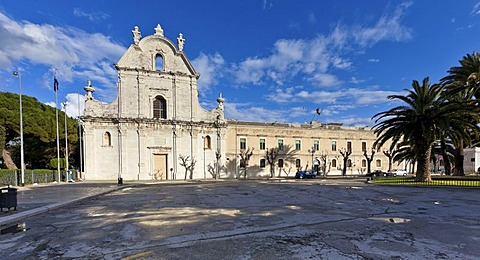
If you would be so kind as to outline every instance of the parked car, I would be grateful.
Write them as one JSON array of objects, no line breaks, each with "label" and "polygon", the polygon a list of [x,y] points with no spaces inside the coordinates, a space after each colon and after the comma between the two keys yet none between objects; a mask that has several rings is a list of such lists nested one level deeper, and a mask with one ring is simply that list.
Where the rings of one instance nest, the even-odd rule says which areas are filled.
[{"label": "parked car", "polygon": [[316,178],[316,174],[311,172],[305,171],[298,171],[295,176],[295,178],[300,179],[305,179]]},{"label": "parked car", "polygon": [[393,176],[393,174],[388,172],[385,172],[380,170],[377,170],[373,171],[369,173],[365,174],[365,176],[370,177],[388,177]]},{"label": "parked car", "polygon": [[406,170],[400,169],[396,169],[394,171],[393,169],[390,173],[394,175],[392,176],[406,176],[408,174]]}]

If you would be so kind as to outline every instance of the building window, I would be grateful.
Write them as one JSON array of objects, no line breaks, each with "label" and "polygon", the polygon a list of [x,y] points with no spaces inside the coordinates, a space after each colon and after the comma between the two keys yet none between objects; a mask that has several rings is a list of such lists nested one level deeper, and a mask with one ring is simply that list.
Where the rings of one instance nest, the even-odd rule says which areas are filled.
[{"label": "building window", "polygon": [[295,143],[295,149],[298,151],[302,150],[301,149],[301,140],[296,140]]},{"label": "building window", "polygon": [[295,164],[296,168],[300,168],[301,166],[301,160],[300,159],[296,159],[295,162]]},{"label": "building window", "polygon": [[241,150],[245,150],[246,148],[246,138],[240,138],[240,148]]},{"label": "building window", "polygon": [[154,99],[153,104],[153,117],[159,119],[166,119],[167,117],[167,110],[166,101],[162,96],[158,96]]},{"label": "building window", "polygon": [[347,167],[352,167],[352,163],[351,159],[348,159],[347,162]]},{"label": "building window", "polygon": [[265,168],[266,164],[266,160],[264,159],[260,159],[260,168]]},{"label": "building window", "polygon": [[351,141],[347,141],[347,151],[351,153],[352,151],[352,142]]},{"label": "building window", "polygon": [[332,159],[332,164],[331,162],[332,168],[336,168],[337,166],[337,160],[336,159]]},{"label": "building window", "polygon": [[265,150],[266,146],[265,139],[261,138],[260,141],[260,150]]},{"label": "building window", "polygon": [[284,160],[283,159],[279,159],[278,162],[278,166],[279,168],[283,168],[284,166]]},{"label": "building window", "polygon": [[366,168],[367,164],[367,162],[364,158],[362,161],[362,168]]},{"label": "building window", "polygon": [[336,151],[337,149],[337,145],[336,141],[332,141],[331,145],[332,143],[332,148],[331,146],[332,150],[332,151]]},{"label": "building window", "polygon": [[313,149],[317,151],[321,150],[318,148],[320,148],[319,145],[319,140],[314,140]]},{"label": "building window", "polygon": [[367,148],[367,143],[366,142],[362,142],[362,152],[366,152]]},{"label": "building window", "polygon": [[283,139],[278,139],[278,148],[279,150],[283,150],[284,148],[284,146]]},{"label": "building window", "polygon": [[211,149],[211,137],[209,136],[205,136],[204,141],[204,149]]},{"label": "building window", "polygon": [[380,159],[377,159],[376,162],[376,166],[377,168],[381,168],[382,167],[382,163]]},{"label": "building window", "polygon": [[105,132],[103,135],[103,146],[111,146],[111,134],[109,132]]},{"label": "building window", "polygon": [[162,55],[158,54],[155,57],[155,70],[158,71],[164,71],[164,61]]}]

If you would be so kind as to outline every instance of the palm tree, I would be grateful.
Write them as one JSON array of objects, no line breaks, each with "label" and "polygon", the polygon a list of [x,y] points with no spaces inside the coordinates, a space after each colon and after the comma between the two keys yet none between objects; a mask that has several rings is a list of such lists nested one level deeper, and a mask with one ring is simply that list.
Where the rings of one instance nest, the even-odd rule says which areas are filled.
[{"label": "palm tree", "polygon": [[374,133],[378,136],[374,144],[381,146],[391,139],[392,141],[390,146],[394,147],[398,144],[408,144],[412,147],[410,150],[417,164],[416,175],[416,181],[431,181],[431,175],[429,163],[433,144],[438,140],[443,131],[449,131],[449,135],[452,140],[464,140],[471,143],[471,134],[479,135],[480,130],[471,118],[480,119],[479,110],[474,100],[470,100],[461,102],[454,100],[451,101],[441,95],[445,88],[441,85],[437,84],[430,85],[428,77],[423,80],[421,86],[418,81],[414,80],[412,84],[413,90],[405,90],[409,93],[405,96],[399,95],[392,95],[387,98],[392,99],[397,99],[406,103],[386,111],[378,113],[371,118],[375,120]]},{"label": "palm tree", "polygon": [[446,85],[448,89],[453,90],[466,90],[477,99],[480,99],[480,54],[474,51],[472,55],[468,54],[462,58],[459,62],[461,66],[453,67],[448,70],[449,75],[441,79],[441,83]]},{"label": "palm tree", "polygon": [[[448,70],[449,75],[441,79],[441,83],[445,85],[450,95],[455,94],[459,94],[460,98],[464,98],[471,99],[473,96],[476,99],[480,99],[480,54],[474,51],[473,54],[468,54],[462,58],[459,62],[461,66],[453,67]],[[464,144],[461,140],[459,143],[455,143],[456,150],[455,153],[455,170],[454,174],[460,175],[464,174],[463,166],[464,156]]]}]

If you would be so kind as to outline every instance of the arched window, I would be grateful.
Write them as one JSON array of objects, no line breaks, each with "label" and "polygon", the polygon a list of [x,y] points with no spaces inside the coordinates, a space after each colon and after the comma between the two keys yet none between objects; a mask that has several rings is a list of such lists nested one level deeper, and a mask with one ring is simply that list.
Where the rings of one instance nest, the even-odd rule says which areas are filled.
[{"label": "arched window", "polygon": [[159,54],[158,53],[155,57],[155,70],[158,71],[164,71],[164,63],[163,56]]},{"label": "arched window", "polygon": [[278,162],[278,166],[279,168],[283,168],[284,166],[284,160],[283,159],[279,159]]},{"label": "arched window", "polygon": [[377,159],[376,162],[376,166],[377,168],[381,168],[382,166],[382,161],[379,159]]},{"label": "arched window", "polygon": [[364,158],[362,161],[362,168],[366,168],[367,166],[367,162]]},{"label": "arched window", "polygon": [[338,167],[337,166],[337,160],[336,159],[332,159],[331,167],[332,166],[334,168]]},{"label": "arched window", "polygon": [[295,162],[296,168],[300,168],[301,166],[301,160],[300,159],[296,159]]},{"label": "arched window", "polygon": [[204,141],[204,149],[211,149],[211,137],[209,136],[205,136]]},{"label": "arched window", "polygon": [[348,159],[347,162],[347,167],[352,167],[352,163],[351,159]]},{"label": "arched window", "polygon": [[261,160],[260,158],[260,168],[265,168],[266,164],[266,160],[262,158]]},{"label": "arched window", "polygon": [[111,146],[111,135],[108,131],[104,133],[103,136],[103,146]]},{"label": "arched window", "polygon": [[166,101],[162,96],[158,96],[154,99],[153,104],[153,117],[155,118],[166,119],[167,117],[167,110]]}]

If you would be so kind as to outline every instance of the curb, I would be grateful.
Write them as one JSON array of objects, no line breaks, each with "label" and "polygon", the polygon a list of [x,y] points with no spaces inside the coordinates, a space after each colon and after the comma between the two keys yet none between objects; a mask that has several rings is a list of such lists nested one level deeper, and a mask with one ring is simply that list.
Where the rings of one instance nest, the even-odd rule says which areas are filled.
[{"label": "curb", "polygon": [[9,224],[13,222],[17,222],[33,216],[35,216],[47,212],[63,207],[82,201],[88,199],[100,196],[116,191],[126,188],[131,188],[139,185],[128,185],[126,186],[119,186],[115,188],[98,193],[90,195],[88,195],[78,198],[63,202],[58,202],[53,204],[40,207],[3,217],[0,217],[0,226],[5,226],[3,225]]}]

